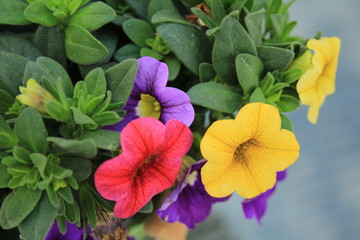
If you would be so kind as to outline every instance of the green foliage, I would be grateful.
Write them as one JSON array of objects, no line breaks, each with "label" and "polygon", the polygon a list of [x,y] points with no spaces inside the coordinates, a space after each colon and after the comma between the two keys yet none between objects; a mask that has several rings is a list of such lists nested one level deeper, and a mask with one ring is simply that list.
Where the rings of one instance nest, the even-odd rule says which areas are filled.
[{"label": "green foliage", "polygon": [[151,26],[145,21],[138,19],[129,19],[122,25],[125,33],[130,39],[133,42],[138,46],[141,47],[146,47],[147,45],[145,40],[150,39],[154,37],[154,33]]},{"label": "green foliage", "polygon": [[57,149],[58,154],[70,154],[76,156],[87,158],[92,158],[96,156],[97,152],[97,150],[96,145],[94,141],[90,139],[78,140],[72,140],[54,137],[49,137],[47,140],[54,143],[55,145],[59,147],[59,149]]},{"label": "green foliage", "polygon": [[242,103],[242,95],[239,89],[234,88],[224,85],[217,83],[209,82],[207,83],[201,83],[194,86],[190,89],[187,93],[190,97],[192,103],[198,105],[211,109],[222,112],[229,113],[233,113],[239,110]]},{"label": "green foliage", "polygon": [[73,61],[80,64],[92,64],[100,61],[108,55],[108,51],[106,47],[99,41],[87,30],[83,27],[77,24],[71,24],[66,28],[65,35],[65,47],[66,53],[68,58]]},{"label": "green foliage", "polygon": [[17,145],[18,141],[19,141],[17,137],[15,135],[13,131],[10,127],[5,121],[3,117],[0,114],[0,144],[1,148],[11,148]]},{"label": "green foliage", "polygon": [[252,55],[257,56],[257,51],[254,43],[245,29],[237,20],[230,16],[226,16],[221,24],[219,32],[216,37],[212,53],[213,63],[214,68],[220,78],[225,82],[230,85],[236,84],[235,61],[236,57],[241,53],[247,53]]},{"label": "green foliage", "polygon": [[25,9],[24,14],[25,17],[32,22],[40,24],[46,26],[51,27],[56,25],[59,23],[58,19],[54,16],[52,11],[48,8],[47,4],[43,1],[34,1]]},{"label": "green foliage", "polygon": [[117,150],[120,146],[120,137],[119,133],[111,131],[104,130],[98,129],[100,130],[92,131],[88,131],[83,134],[81,138],[84,139],[90,139],[94,141],[97,148],[113,151]]},{"label": "green foliage", "polygon": [[257,49],[259,56],[259,57],[263,62],[264,66],[268,71],[272,71],[277,70],[282,71],[286,69],[293,60],[294,58],[294,52],[290,50],[282,48],[269,46],[258,46]]},{"label": "green foliage", "polygon": [[168,24],[164,24],[157,27],[157,31],[160,35],[164,41],[166,41],[168,46],[182,64],[183,63],[193,74],[198,75],[198,69],[201,62],[210,62],[210,53],[211,46],[210,42],[203,33],[199,30],[195,28],[186,25],[174,23],[170,23]]},{"label": "green foliage", "polygon": [[20,0],[10,0],[12,1],[5,0],[1,0],[0,3],[0,24],[17,25],[26,25],[31,23],[24,15],[24,10],[26,9],[27,5],[24,1]]}]

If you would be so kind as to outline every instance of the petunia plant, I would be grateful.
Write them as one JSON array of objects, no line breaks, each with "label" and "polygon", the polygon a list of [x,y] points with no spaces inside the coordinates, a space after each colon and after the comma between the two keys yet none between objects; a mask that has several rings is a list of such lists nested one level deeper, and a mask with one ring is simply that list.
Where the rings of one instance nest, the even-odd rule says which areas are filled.
[{"label": "petunia plant", "polygon": [[289,171],[288,167],[295,164],[300,154],[300,145],[296,138],[292,121],[286,114],[304,105],[309,106],[308,119],[312,124],[322,119],[319,110],[328,96],[334,93],[336,73],[340,48],[340,39],[336,37],[323,37],[320,31],[311,40],[292,34],[297,22],[291,20],[288,10],[295,1],[269,0],[108,0],[100,1],[78,0],[0,0],[0,234],[13,239],[36,240],[47,239],[129,239],[144,240],[148,237],[185,239],[188,232],[209,217],[213,204],[220,204],[236,193],[245,199],[238,204],[247,219],[255,218],[261,225],[270,220],[264,217],[268,204],[278,185]]}]

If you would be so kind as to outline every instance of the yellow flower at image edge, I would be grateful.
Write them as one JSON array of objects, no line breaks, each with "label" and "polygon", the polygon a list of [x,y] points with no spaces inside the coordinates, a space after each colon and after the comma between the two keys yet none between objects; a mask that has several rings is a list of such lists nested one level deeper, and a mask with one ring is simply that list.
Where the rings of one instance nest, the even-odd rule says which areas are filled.
[{"label": "yellow flower at image edge", "polygon": [[252,198],[260,194],[273,187],[276,181],[276,172],[284,170],[296,161],[299,155],[300,146],[292,132],[281,128],[281,119],[278,110],[274,107],[270,105],[261,103],[250,103],[243,107],[239,112],[235,119],[220,120],[213,123],[208,129],[201,142],[201,152],[204,158],[208,160],[201,170],[202,181],[207,192],[214,197],[224,197],[230,195],[235,191],[241,196],[245,198]]},{"label": "yellow flower at image edge", "polygon": [[302,104],[310,106],[308,113],[308,118],[310,122],[315,124],[317,122],[319,111],[327,96],[333,94],[335,91],[335,82],[336,72],[341,43],[339,38],[335,37],[331,37],[327,38],[321,38],[320,40],[312,39],[307,42],[307,47],[315,52],[312,59],[312,63],[314,67],[304,73],[302,77],[299,80],[296,87]]}]

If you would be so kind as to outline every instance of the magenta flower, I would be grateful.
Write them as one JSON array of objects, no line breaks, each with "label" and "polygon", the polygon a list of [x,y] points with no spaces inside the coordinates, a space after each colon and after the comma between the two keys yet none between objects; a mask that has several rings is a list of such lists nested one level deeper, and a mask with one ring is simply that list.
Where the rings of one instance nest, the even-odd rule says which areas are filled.
[{"label": "magenta flower", "polygon": [[202,183],[200,174],[201,168],[206,162],[206,160],[201,160],[191,166],[184,180],[180,182],[174,191],[164,200],[162,206],[155,213],[163,220],[171,223],[174,222],[180,222],[186,225],[189,229],[194,229],[196,223],[202,222],[210,215],[212,204],[218,202],[225,201],[230,197],[220,198],[214,198],[207,193]]},{"label": "magenta flower", "polygon": [[188,126],[190,126],[194,119],[194,109],[190,102],[189,96],[184,92],[178,89],[166,86],[168,78],[168,69],[167,65],[151,57],[143,57],[137,60],[139,64],[132,92],[123,110],[127,111],[125,118],[117,124],[111,126],[107,126],[106,129],[120,132],[129,122],[140,117],[152,117],[165,123],[171,119],[176,119]]},{"label": "magenta flower", "polygon": [[[67,222],[66,224],[67,230],[65,234],[62,234],[59,229],[56,221],[55,220],[52,226],[45,239],[46,240],[83,240],[84,232],[83,228],[78,228],[75,224]],[[88,240],[95,240],[93,237],[89,236],[85,239]],[[90,226],[88,226],[88,233],[90,233]]]},{"label": "magenta flower", "polygon": [[261,194],[256,197],[249,199],[245,199],[242,203],[243,211],[247,219],[251,219],[255,216],[259,224],[262,224],[261,221],[266,211],[268,198],[273,194],[276,188],[276,184],[280,181],[283,181],[286,177],[286,170],[279,172],[277,172],[277,182],[274,187]]}]

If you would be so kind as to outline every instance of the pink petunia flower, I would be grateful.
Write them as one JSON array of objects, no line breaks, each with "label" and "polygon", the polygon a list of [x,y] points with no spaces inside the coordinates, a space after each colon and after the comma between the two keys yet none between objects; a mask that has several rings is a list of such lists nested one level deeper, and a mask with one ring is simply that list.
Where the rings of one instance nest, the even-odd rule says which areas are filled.
[{"label": "pink petunia flower", "polygon": [[118,156],[103,163],[99,167],[95,173],[95,185],[99,193],[105,198],[116,202],[114,210],[115,215],[120,218],[127,218],[132,216],[150,201],[153,196],[172,186],[182,165],[182,157],[187,153],[191,146],[193,138],[190,130],[186,125],[175,119],[168,121],[165,125],[158,120],[148,117],[132,120],[123,130],[121,134],[121,145],[123,152]]}]

